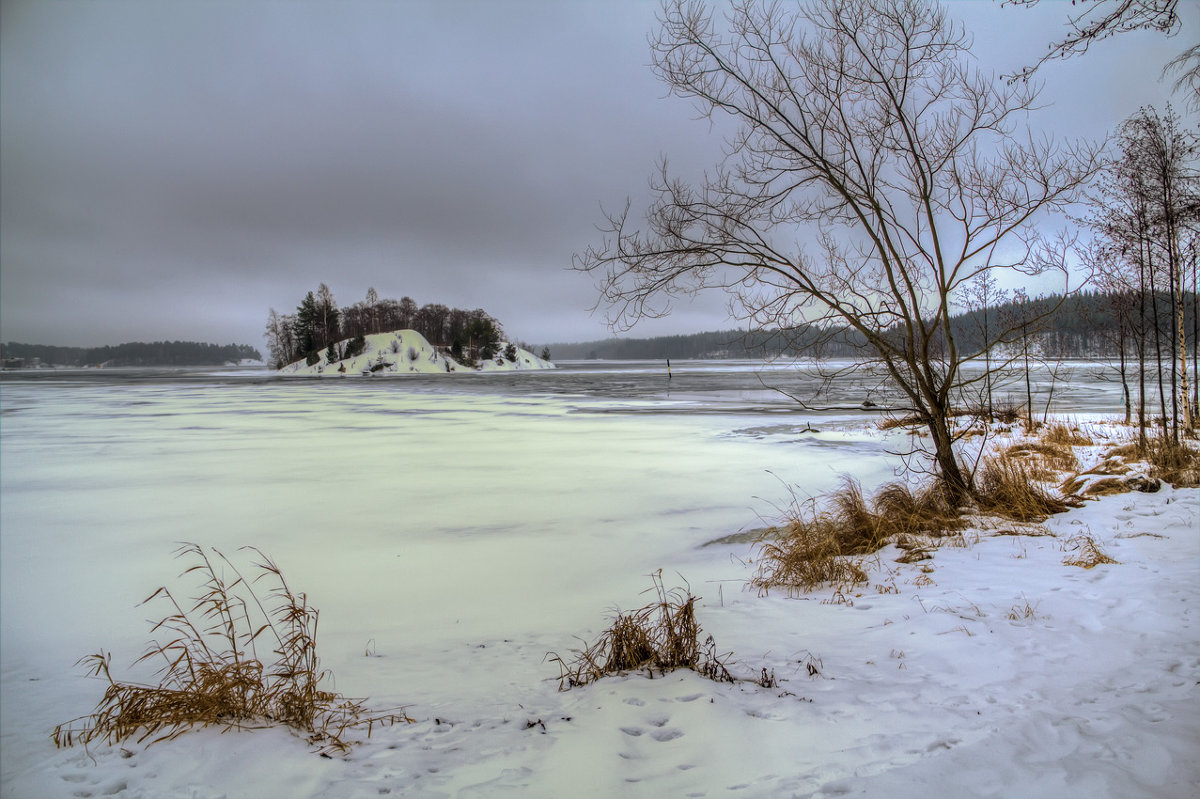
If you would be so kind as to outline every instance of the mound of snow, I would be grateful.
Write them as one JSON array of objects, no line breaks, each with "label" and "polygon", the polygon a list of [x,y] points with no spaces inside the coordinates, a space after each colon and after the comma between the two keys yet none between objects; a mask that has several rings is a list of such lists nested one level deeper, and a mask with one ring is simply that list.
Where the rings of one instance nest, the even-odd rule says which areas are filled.
[{"label": "mound of snow", "polygon": [[[516,348],[516,359],[510,362],[503,354],[509,343],[502,342],[495,357],[481,362],[478,366],[466,365],[451,358],[432,345],[419,333],[413,330],[401,330],[365,336],[366,345],[363,352],[353,357],[329,362],[326,349],[319,350],[319,359],[310,365],[303,360],[285,366],[278,371],[286,375],[375,375],[420,373],[429,374],[460,372],[534,370],[553,369],[554,364],[520,348]],[[337,350],[344,352],[350,343],[348,339],[334,345]]]}]

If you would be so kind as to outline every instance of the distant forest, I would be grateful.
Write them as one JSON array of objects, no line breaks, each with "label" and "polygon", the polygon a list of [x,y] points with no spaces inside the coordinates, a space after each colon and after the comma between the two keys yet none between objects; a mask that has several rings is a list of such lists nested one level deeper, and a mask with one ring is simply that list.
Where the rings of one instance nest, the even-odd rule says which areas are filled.
[{"label": "distant forest", "polygon": [[[979,349],[989,327],[1019,325],[1022,318],[1036,319],[1060,305],[1035,328],[1028,331],[1043,358],[1118,358],[1121,338],[1119,316],[1135,300],[1126,293],[1084,292],[1067,297],[1053,296],[1020,302],[1008,302],[989,308],[975,310],[953,316],[952,329],[961,349]],[[859,354],[863,343],[856,334],[846,329],[822,329],[803,327],[788,330],[748,331],[731,330],[649,338],[618,338],[580,343],[558,343],[549,345],[558,360],[597,359],[690,359],[784,357],[852,358]],[[1188,335],[1188,351],[1194,351],[1197,299],[1193,292],[1183,293],[1184,327]],[[1170,300],[1164,295],[1156,298],[1146,295],[1146,304],[1154,300],[1166,307]]]},{"label": "distant forest", "polygon": [[219,345],[195,342],[167,341],[149,343],[137,342],[94,348],[66,347],[39,345],[10,342],[2,345],[4,362],[22,358],[27,363],[36,358],[46,365],[69,366],[203,366],[220,365],[245,359],[262,360],[261,352],[247,345]]}]

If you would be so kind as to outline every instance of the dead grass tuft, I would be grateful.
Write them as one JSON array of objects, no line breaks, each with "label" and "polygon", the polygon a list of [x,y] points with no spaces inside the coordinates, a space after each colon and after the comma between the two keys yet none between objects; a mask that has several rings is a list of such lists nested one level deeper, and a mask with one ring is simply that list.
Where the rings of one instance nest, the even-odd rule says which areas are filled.
[{"label": "dead grass tuft", "polygon": [[1074,556],[1070,556],[1063,561],[1065,565],[1074,566],[1089,569],[1101,564],[1116,564],[1120,562],[1105,554],[1093,537],[1087,534],[1079,534],[1067,540],[1064,544],[1064,551],[1075,552]]},{"label": "dead grass tuft", "polygon": [[1016,521],[1025,522],[1041,522],[1050,516],[1080,505],[1079,500],[1055,495],[1040,485],[1038,472],[1028,464],[1001,451],[997,456],[986,458],[977,478],[976,500],[983,511]]},{"label": "dead grass tuft", "polygon": [[1177,487],[1193,487],[1200,486],[1200,452],[1185,442],[1176,443],[1169,438],[1157,438],[1149,441],[1142,457],[1152,465],[1152,475]]},{"label": "dead grass tuft", "polygon": [[937,485],[917,492],[902,484],[891,484],[880,490],[871,503],[866,501],[857,482],[846,478],[840,491],[826,499],[827,508],[806,513],[793,507],[794,516],[775,538],[758,546],[758,570],[749,582],[763,593],[778,586],[792,592],[805,592],[830,584],[838,593],[868,581],[859,556],[874,552],[890,542],[915,537],[941,537],[959,530],[964,523]]},{"label": "dead grass tuft", "polygon": [[1094,441],[1080,430],[1078,426],[1071,426],[1061,422],[1047,425],[1041,432],[1041,440],[1046,443],[1069,447],[1094,445]]},{"label": "dead grass tuft", "polygon": [[1015,444],[1001,451],[997,456],[1015,459],[1027,464],[1031,467],[1031,471],[1041,479],[1054,479],[1059,473],[1078,469],[1079,462],[1072,448],[1068,445],[1043,441],[1028,441]]},{"label": "dead grass tuft", "polygon": [[886,416],[878,422],[878,428],[885,431],[903,427],[914,428],[921,426],[922,422],[920,418],[915,415],[907,415],[905,416]]},{"label": "dead grass tuft", "polygon": [[[348,751],[353,742],[346,737],[351,730],[364,730],[369,737],[374,727],[414,721],[400,708],[373,714],[360,702],[322,688],[332,675],[320,667],[316,649],[318,611],[307,604],[306,594],[292,592],[279,568],[257,548],[243,547],[258,556],[256,579],[248,582],[229,559],[215,548],[216,562],[200,545],[184,544],[176,555],[195,561],[183,574],[197,573],[203,580],[201,591],[186,611],[166,587],[160,587],[143,602],[162,601],[174,610],[151,628],[169,639],[167,643],[153,642],[137,662],[163,660],[159,686],[116,681],[111,672],[111,655],[102,651],[82,659],[91,676],[104,678],[109,685],[93,713],[56,726],[52,737],[58,747],[102,741],[112,745],[131,738],[152,743],[175,738],[194,726],[218,725],[233,729],[282,724],[304,733],[323,753]],[[276,658],[266,665],[257,654],[260,645]],[[273,586],[263,594],[252,585],[263,579]],[[227,582],[222,572],[226,566],[236,578]]]},{"label": "dead grass tuft", "polygon": [[779,539],[763,542],[758,548],[758,570],[749,582],[765,595],[771,588],[782,587],[789,591],[807,592],[821,586],[830,585],[838,589],[864,583],[868,580],[860,559],[844,556],[838,544],[835,531],[831,523],[818,518],[795,520],[786,527]]},{"label": "dead grass tuft", "polygon": [[[1128,492],[1130,488],[1126,480],[1116,477],[1104,477],[1088,483],[1081,493],[1088,497],[1097,497],[1114,495]],[[1075,484],[1070,481],[1064,484],[1064,488]]]},{"label": "dead grass tuft", "polygon": [[558,664],[560,671],[560,690],[587,685],[607,675],[643,669],[664,672],[686,668],[719,682],[733,682],[734,678],[725,665],[726,656],[718,656],[712,635],[700,640],[702,630],[696,620],[694,606],[697,599],[688,588],[665,589],[660,570],[651,576],[657,600],[635,611],[616,614],[610,627],[594,642],[583,649],[573,651],[574,657],[568,661],[556,653],[549,653],[548,659]]},{"label": "dead grass tuft", "polygon": [[1024,600],[1024,605],[1013,605],[1006,617],[1011,621],[1031,621],[1039,618],[1037,611],[1037,605],[1031,604],[1027,597],[1021,595]]}]

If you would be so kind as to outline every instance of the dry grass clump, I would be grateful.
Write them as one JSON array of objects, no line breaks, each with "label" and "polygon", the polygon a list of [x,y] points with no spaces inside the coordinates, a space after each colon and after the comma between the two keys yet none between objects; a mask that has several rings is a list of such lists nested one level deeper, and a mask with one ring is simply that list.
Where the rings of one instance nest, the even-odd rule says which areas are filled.
[{"label": "dry grass clump", "polygon": [[904,427],[916,428],[923,424],[920,418],[915,415],[908,415],[904,416],[887,416],[881,419],[878,423],[879,430],[889,430]]},{"label": "dry grass clump", "polygon": [[1116,564],[1120,562],[1106,555],[1091,535],[1081,534],[1072,537],[1065,542],[1064,549],[1076,553],[1064,560],[1064,565],[1074,566],[1089,569],[1101,564]]},{"label": "dry grass clump", "polygon": [[1019,522],[1042,522],[1051,515],[1063,512],[1072,507],[1079,507],[1081,503],[1076,499],[1054,495],[1040,484],[1038,473],[1029,465],[1002,452],[994,457],[986,458],[977,476],[976,500],[982,510]]},{"label": "dry grass clump", "polygon": [[794,508],[794,516],[775,539],[762,542],[758,548],[758,570],[749,582],[764,593],[774,586],[805,593],[825,584],[842,591],[868,580],[857,557],[877,551],[891,541],[917,537],[939,537],[961,529],[963,521],[936,484],[916,493],[904,484],[887,484],[868,505],[857,482],[847,479],[839,492],[827,499],[828,508],[807,513]]},{"label": "dry grass clump", "polygon": [[1070,426],[1060,421],[1046,426],[1041,435],[1041,440],[1046,443],[1059,445],[1067,447],[1080,446],[1088,446],[1095,444],[1093,440],[1082,432],[1077,426]]},{"label": "dry grass clump", "polygon": [[[307,604],[306,594],[292,592],[278,567],[257,548],[244,547],[261,558],[254,566],[259,575],[248,582],[226,556],[214,549],[217,562],[199,545],[185,543],[176,555],[197,561],[182,574],[198,573],[204,582],[189,611],[184,609],[166,587],[159,587],[143,604],[156,600],[168,603],[175,611],[155,623],[151,633],[166,633],[167,643],[153,642],[137,662],[163,659],[159,686],[120,682],[112,676],[109,654],[101,652],[82,658],[92,676],[103,677],[109,685],[93,713],[56,726],[52,737],[59,748],[98,740],[112,744],[136,737],[137,742],[171,740],[194,726],[220,725],[229,728],[265,725],[285,725],[303,733],[324,752],[346,752],[353,742],[346,738],[348,731],[365,728],[368,737],[374,727],[412,721],[401,708],[373,714],[360,702],[322,688],[331,673],[320,668],[316,650],[318,611]],[[273,586],[263,595],[252,584],[264,579]],[[259,648],[269,649],[274,659],[265,664],[259,656]],[[231,583],[221,574],[225,566],[236,576]]]},{"label": "dry grass clump", "polygon": [[749,582],[763,594],[776,587],[782,587],[789,591],[807,592],[824,585],[831,585],[840,590],[867,582],[868,578],[860,559],[844,556],[838,543],[835,529],[831,522],[817,518],[795,520],[786,527],[781,539],[763,542],[758,549],[758,569]]},{"label": "dry grass clump", "polygon": [[686,668],[719,682],[734,682],[733,677],[716,651],[716,644],[711,635],[700,641],[702,630],[696,619],[694,605],[697,599],[688,588],[665,589],[660,570],[651,576],[657,600],[637,610],[616,614],[610,627],[595,641],[581,650],[573,650],[574,658],[569,661],[556,653],[548,653],[549,660],[558,664],[560,671],[560,690],[587,685],[607,675],[643,669],[664,672]]},{"label": "dry grass clump", "polygon": [[1125,479],[1118,477],[1105,477],[1087,482],[1078,476],[1076,476],[1065,481],[1062,487],[1063,491],[1073,494],[1080,493],[1085,497],[1096,498],[1130,492],[1130,485]]},{"label": "dry grass clump", "polygon": [[1149,438],[1145,445],[1135,442],[1113,449],[1106,455],[1113,457],[1142,460],[1151,465],[1151,476],[1161,479],[1177,487],[1194,487],[1200,485],[1200,452],[1186,442],[1176,442],[1168,437]]},{"label": "dry grass clump", "polygon": [[1053,479],[1059,473],[1076,469],[1080,465],[1071,445],[1044,441],[1028,441],[1015,444],[1001,451],[998,456],[1019,460],[1031,466],[1031,472],[1041,479]]}]

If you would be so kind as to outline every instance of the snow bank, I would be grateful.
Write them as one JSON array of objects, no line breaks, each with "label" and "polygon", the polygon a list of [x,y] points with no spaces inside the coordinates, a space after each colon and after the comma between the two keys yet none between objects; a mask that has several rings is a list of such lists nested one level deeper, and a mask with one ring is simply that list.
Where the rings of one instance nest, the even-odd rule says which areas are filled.
[{"label": "snow bank", "polygon": [[[418,373],[429,374],[456,372],[537,370],[554,368],[554,364],[520,348],[516,348],[516,359],[510,362],[503,354],[508,342],[501,342],[496,357],[482,361],[477,367],[464,365],[452,359],[432,345],[419,333],[412,329],[365,336],[366,346],[362,354],[339,361],[328,362],[326,349],[322,349],[316,362],[310,365],[301,360],[281,368],[278,373],[286,375],[377,375]],[[339,348],[344,352],[349,340],[337,343]]]}]

